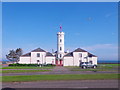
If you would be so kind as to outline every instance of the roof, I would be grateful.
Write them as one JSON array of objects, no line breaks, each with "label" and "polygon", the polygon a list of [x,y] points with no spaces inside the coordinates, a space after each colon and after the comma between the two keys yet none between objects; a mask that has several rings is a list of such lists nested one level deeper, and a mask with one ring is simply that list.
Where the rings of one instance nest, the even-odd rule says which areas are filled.
[{"label": "roof", "polygon": [[[57,51],[53,52],[56,53],[57,53]],[[65,50],[64,53],[67,53]]]},{"label": "roof", "polygon": [[30,51],[33,52],[46,52],[46,51],[40,48],[37,48],[37,49]]},{"label": "roof", "polygon": [[80,48],[78,48],[72,52],[88,52]]},{"label": "roof", "polygon": [[47,52],[46,51],[46,56],[55,56],[51,54],[53,53]]},{"label": "roof", "polygon": [[73,52],[71,52],[67,54],[63,57],[69,57],[69,56],[73,57]]},{"label": "roof", "polygon": [[24,56],[22,57],[27,56],[31,56],[31,53],[27,53],[21,56]]},{"label": "roof", "polygon": [[98,57],[90,53],[88,53],[88,56],[91,57]]},{"label": "roof", "polygon": [[57,53],[57,51],[53,52],[56,53]]}]

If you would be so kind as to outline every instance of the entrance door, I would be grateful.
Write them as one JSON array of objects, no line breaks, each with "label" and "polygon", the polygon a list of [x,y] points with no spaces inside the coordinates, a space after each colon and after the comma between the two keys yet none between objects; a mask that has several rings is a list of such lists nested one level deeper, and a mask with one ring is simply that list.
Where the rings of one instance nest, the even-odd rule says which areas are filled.
[{"label": "entrance door", "polygon": [[60,60],[56,60],[56,66],[63,66],[63,60],[62,59]]},{"label": "entrance door", "polygon": [[60,62],[60,66],[63,66],[63,60],[61,58]]}]

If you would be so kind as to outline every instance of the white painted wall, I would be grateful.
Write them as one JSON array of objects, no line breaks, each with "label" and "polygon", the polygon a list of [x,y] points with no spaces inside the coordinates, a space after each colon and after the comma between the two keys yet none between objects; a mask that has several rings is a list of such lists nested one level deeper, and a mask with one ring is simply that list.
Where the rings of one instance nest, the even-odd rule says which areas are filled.
[{"label": "white painted wall", "polygon": [[73,66],[73,57],[64,57],[63,62],[63,66]]},{"label": "white painted wall", "polygon": [[97,57],[92,57],[93,64],[96,64],[97,66]]},{"label": "white painted wall", "polygon": [[53,57],[47,56],[45,61],[47,65],[48,64],[55,64],[55,57]]},{"label": "white painted wall", "polygon": [[[80,59],[81,61],[82,62],[87,62],[92,61],[92,63],[97,65],[97,57],[88,57],[88,52],[73,52],[73,57],[64,57],[64,61],[63,66],[79,66],[80,64]],[[82,54],[82,58],[81,55],[80,54]]]},{"label": "white painted wall", "polygon": [[[75,66],[79,66],[80,64],[80,59],[82,62],[86,62],[87,60],[88,59],[84,58],[88,56],[88,53],[86,52],[73,52],[73,55],[74,59],[73,57],[74,65]],[[81,55],[80,54],[82,54],[82,58]]]},{"label": "white painted wall", "polygon": [[[45,60],[46,52],[31,52],[31,63],[37,63],[37,60],[41,61],[40,62],[40,64],[44,64]],[[37,53],[40,53],[40,57],[37,57]]]},{"label": "white painted wall", "polygon": [[[20,60],[18,63],[25,64],[31,64],[29,63],[34,64],[36,64],[38,59],[40,62],[40,64],[46,64],[44,63],[49,64],[55,64],[55,57],[47,56],[46,58],[46,52],[31,52],[31,57],[25,56],[27,57],[22,57],[21,55]],[[80,60],[83,62],[87,62],[92,61],[94,65],[95,63],[97,66],[97,57],[92,57],[84,58],[88,56],[88,52],[73,52],[73,57],[64,57],[63,62],[63,66],[79,66],[80,64]],[[37,57],[37,53],[40,53],[40,57]],[[82,57],[80,57],[80,54],[82,54]]]},{"label": "white painted wall", "polygon": [[[63,58],[64,54],[64,32],[58,32],[57,35],[57,54],[58,58],[62,58]],[[61,51],[60,49],[61,46]],[[60,56],[61,53],[61,57]]]},{"label": "white painted wall", "polygon": [[20,57],[20,61],[17,63],[24,64],[30,64],[30,57]]}]

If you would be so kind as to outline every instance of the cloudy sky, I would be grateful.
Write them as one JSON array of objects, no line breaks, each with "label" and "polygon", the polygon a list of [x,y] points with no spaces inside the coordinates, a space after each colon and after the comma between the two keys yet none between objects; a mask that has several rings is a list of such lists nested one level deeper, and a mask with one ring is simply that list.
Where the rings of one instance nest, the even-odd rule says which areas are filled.
[{"label": "cloudy sky", "polygon": [[82,48],[94,54],[99,57],[97,58],[100,60],[117,60],[118,36],[118,7],[118,3],[116,2],[100,2],[96,3],[92,2],[85,2],[87,3],[81,2],[77,3],[69,2],[54,3],[54,2],[47,3],[37,2],[35,3],[31,2],[5,3],[4,1],[3,6],[3,35],[2,33],[3,41],[3,59],[6,59],[5,56],[11,49],[22,48],[25,54],[26,53],[30,51],[39,47],[47,51],[52,51],[52,49],[56,50],[57,46],[57,38],[56,34],[59,30],[59,26],[62,25],[63,29],[63,32],[65,32],[65,50],[68,49],[71,51],[75,50],[77,48]]}]

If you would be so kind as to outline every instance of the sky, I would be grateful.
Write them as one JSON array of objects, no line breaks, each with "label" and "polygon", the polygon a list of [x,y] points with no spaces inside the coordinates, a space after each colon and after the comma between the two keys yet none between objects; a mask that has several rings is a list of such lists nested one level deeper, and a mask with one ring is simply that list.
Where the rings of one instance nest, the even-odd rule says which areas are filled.
[{"label": "sky", "polygon": [[99,60],[117,60],[118,58],[118,7],[118,3],[116,2],[75,2],[77,3],[71,2],[20,2],[3,2],[2,7],[2,25],[3,28],[2,33],[2,59],[6,60],[5,55],[9,53],[9,49],[10,50],[18,48],[22,48],[23,49],[23,53],[26,53],[39,47],[45,50],[51,52],[53,48],[55,52],[57,48],[57,35],[56,35],[60,30],[60,25],[62,25],[62,29],[65,34],[65,50],[69,49],[71,51],[75,50],[76,48],[80,48],[84,49],[93,54],[97,56]]}]

